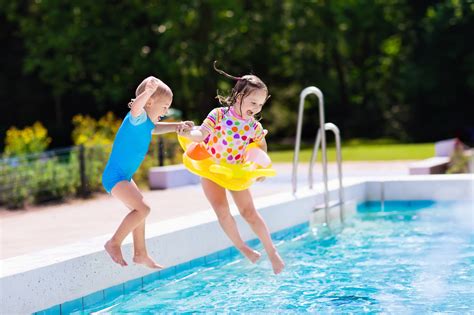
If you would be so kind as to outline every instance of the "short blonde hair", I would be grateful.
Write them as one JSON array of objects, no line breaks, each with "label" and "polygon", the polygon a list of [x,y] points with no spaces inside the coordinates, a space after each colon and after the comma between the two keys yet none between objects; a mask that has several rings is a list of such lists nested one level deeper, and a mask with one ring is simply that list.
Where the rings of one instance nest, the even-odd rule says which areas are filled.
[{"label": "short blonde hair", "polygon": [[137,88],[135,94],[137,96],[144,92],[148,80],[155,80],[158,82],[158,86],[155,92],[151,97],[155,97],[163,95],[173,96],[173,94],[171,90],[164,82],[157,78],[152,76],[150,76],[143,80]]},{"label": "short blonde hair", "polygon": [[[158,86],[156,90],[151,96],[152,100],[162,96],[168,96],[172,98],[173,96],[172,90],[162,81],[156,77],[150,76],[145,79],[140,83],[135,92],[136,97],[143,93],[145,90],[148,80],[155,80],[158,82]],[[135,98],[134,98],[129,102],[129,106],[130,108],[133,102],[134,102]]]}]

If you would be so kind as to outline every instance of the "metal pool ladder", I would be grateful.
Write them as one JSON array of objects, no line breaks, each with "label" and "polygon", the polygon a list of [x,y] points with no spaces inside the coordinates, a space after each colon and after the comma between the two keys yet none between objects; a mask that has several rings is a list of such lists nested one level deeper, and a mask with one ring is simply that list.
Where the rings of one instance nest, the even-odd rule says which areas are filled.
[{"label": "metal pool ladder", "polygon": [[309,188],[313,189],[313,168],[318,155],[319,148],[321,145],[322,153],[323,178],[324,190],[324,203],[325,223],[328,224],[329,198],[328,186],[327,163],[326,130],[332,131],[335,136],[338,172],[339,186],[339,202],[332,206],[339,205],[340,211],[339,211],[341,223],[344,221],[343,207],[344,201],[344,191],[342,181],[342,160],[340,134],[338,127],[332,123],[325,123],[323,94],[317,87],[311,86],[301,90],[297,126],[297,130],[293,163],[292,182],[293,194],[296,194],[297,188],[297,171],[301,141],[302,124],[303,118],[304,104],[305,98],[312,93],[318,97],[319,105],[319,127],[313,149],[309,167],[309,174],[308,178],[309,182]]}]

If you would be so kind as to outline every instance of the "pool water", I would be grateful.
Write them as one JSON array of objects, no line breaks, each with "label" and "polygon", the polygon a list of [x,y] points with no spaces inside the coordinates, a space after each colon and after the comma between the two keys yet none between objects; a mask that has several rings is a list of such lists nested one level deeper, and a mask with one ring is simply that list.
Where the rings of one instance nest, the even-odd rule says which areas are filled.
[{"label": "pool water", "polygon": [[443,312],[464,313],[474,311],[474,225],[472,204],[445,202],[386,202],[381,212],[380,202],[359,204],[357,214],[343,227],[331,227],[301,228],[280,240],[276,240],[278,248],[287,265],[283,275],[273,276],[270,264],[264,255],[259,263],[252,265],[239,256],[205,266],[198,267],[181,272],[170,278],[157,280],[140,291],[125,295],[107,303],[84,310],[84,314],[93,312],[116,313],[206,312],[273,313],[277,312],[292,313],[312,312],[323,313],[410,313]]}]

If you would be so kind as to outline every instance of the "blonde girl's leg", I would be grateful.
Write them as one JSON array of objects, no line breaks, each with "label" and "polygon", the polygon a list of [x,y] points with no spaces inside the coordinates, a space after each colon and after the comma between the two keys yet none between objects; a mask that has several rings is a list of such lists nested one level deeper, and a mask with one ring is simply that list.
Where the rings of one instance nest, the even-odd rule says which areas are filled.
[{"label": "blonde girl's leg", "polygon": [[127,181],[121,181],[115,185],[111,192],[113,196],[122,201],[126,205],[133,210],[125,217],[110,240],[105,245],[106,250],[115,262],[125,267],[127,264],[123,258],[121,250],[121,244],[127,235],[142,223],[150,211],[150,207],[144,202],[142,195],[135,185]]},{"label": "blonde girl's leg", "polygon": [[[155,269],[160,269],[164,268],[162,265],[158,264],[149,256],[146,245],[145,231],[146,221],[146,217],[132,232],[133,238],[134,254],[133,261],[138,264],[142,264],[150,268]],[[131,182],[137,190],[140,190],[133,180]],[[128,204],[129,210],[134,210]]]}]

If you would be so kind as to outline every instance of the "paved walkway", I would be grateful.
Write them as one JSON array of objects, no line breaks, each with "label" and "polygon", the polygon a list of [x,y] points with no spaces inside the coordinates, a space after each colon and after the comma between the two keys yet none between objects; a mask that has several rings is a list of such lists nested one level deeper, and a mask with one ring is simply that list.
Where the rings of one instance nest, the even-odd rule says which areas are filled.
[{"label": "paved walkway", "polygon": [[[106,194],[96,194],[93,199],[83,200],[73,200],[63,204],[31,207],[26,210],[19,210],[11,211],[0,208],[0,260],[28,253],[79,241],[90,238],[112,233],[119,224],[128,211],[119,201]],[[200,185],[191,185],[178,188],[144,192],[144,196],[152,207],[152,211],[146,222],[155,222],[188,215],[201,211],[212,211],[202,192]],[[345,177],[374,176],[395,176],[408,174],[408,164],[412,161],[393,161],[389,162],[344,162],[343,172]],[[281,163],[273,165],[278,173],[277,177],[267,179],[264,183],[256,183],[251,189],[254,197],[266,196],[274,193],[291,191],[291,175],[292,165],[288,163]],[[302,187],[307,184],[308,164],[301,164],[299,171],[298,184]],[[332,162],[329,166],[330,178],[336,178],[336,165]],[[320,164],[315,173],[315,184],[321,181]]]}]

